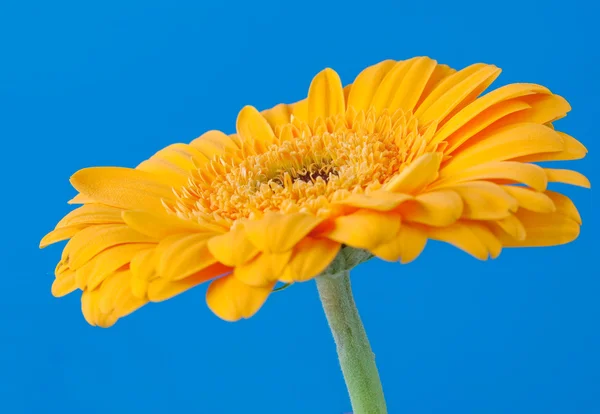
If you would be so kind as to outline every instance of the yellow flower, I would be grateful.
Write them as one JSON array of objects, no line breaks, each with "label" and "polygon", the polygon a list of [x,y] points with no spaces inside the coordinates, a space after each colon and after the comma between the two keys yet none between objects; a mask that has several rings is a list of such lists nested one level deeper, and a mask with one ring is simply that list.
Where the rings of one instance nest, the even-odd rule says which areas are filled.
[{"label": "yellow flower", "polygon": [[541,85],[511,83],[479,97],[501,72],[495,65],[475,64],[459,71],[422,56],[404,61],[387,60],[366,69],[345,89],[335,71],[326,68],[312,80],[307,99],[291,105],[282,104],[261,113],[247,105],[239,114],[234,136],[211,130],[191,143],[168,146],[135,168],[98,167],[79,170],[70,180],[79,194],[70,203],[84,204],[64,217],[40,245],[67,240],[51,291],[58,297],[81,288],[83,314],[90,324],[107,327],[149,301],[163,301],[208,280],[207,305],[221,318],[232,321],[250,317],[260,308],[278,282],[304,282],[322,273],[345,246],[364,250],[384,260],[406,263],[418,258],[428,239],[445,241],[482,260],[499,256],[502,247],[548,246],[570,242],[578,236],[581,219],[570,198],[546,189],[550,181],[589,187],[589,180],[573,170],[543,168],[533,162],[581,159],[587,149],[570,135],[554,130],[552,123],[570,111],[570,104]]}]

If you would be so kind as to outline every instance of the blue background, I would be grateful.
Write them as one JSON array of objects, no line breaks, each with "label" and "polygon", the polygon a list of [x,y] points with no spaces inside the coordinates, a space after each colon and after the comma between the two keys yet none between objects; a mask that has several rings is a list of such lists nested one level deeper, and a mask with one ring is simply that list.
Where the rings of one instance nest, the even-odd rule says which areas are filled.
[{"label": "blue background", "polygon": [[[77,169],[92,165],[135,165],[168,143],[189,141],[210,128],[232,131],[237,111],[248,102],[262,109],[304,97],[311,77],[327,65],[336,69],[347,83],[363,68],[384,59],[427,55],[459,69],[478,60],[496,64],[505,70],[496,85],[520,81],[541,83],[569,99],[574,109],[557,127],[582,140],[591,152],[587,159],[571,164],[596,183],[600,178],[592,163],[598,150],[598,26],[588,2],[531,1],[475,2],[458,6],[456,2],[352,1],[253,2],[239,1],[40,1],[2,0],[0,7],[0,120],[3,227],[0,250],[2,265],[0,311],[0,413],[186,413],[339,414],[351,410],[314,283],[303,284],[273,296],[255,318],[234,325],[215,318],[204,304],[204,286],[167,302],[147,307],[106,330],[89,327],[81,316],[78,293],[59,300],[49,294],[61,245],[39,252],[38,241],[70,209],[66,202],[74,193],[67,180]],[[600,357],[598,252],[592,245],[596,229],[591,191],[577,188],[561,188],[576,201],[584,220],[581,237],[570,245],[548,249],[506,250],[497,261],[480,262],[448,246],[430,242],[421,259],[405,267],[374,260],[354,270],[355,295],[379,362],[390,413],[600,413]]]}]

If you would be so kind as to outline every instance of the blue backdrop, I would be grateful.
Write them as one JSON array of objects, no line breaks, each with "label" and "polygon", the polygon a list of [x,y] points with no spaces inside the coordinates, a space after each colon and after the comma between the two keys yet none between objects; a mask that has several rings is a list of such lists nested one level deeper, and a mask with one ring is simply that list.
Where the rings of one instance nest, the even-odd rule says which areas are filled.
[{"label": "blue backdrop", "polygon": [[[0,253],[3,266],[0,306],[0,413],[184,413],[339,414],[351,410],[314,283],[303,284],[273,296],[254,319],[231,325],[214,317],[204,304],[204,286],[164,303],[148,306],[108,330],[89,327],[81,316],[78,293],[58,301],[49,292],[62,245],[39,252],[38,241],[71,208],[65,203],[74,193],[67,180],[77,169],[92,165],[133,166],[170,142],[187,142],[211,128],[232,132],[237,111],[247,102],[261,109],[303,97],[312,76],[327,65],[336,69],[347,83],[364,67],[384,59],[427,55],[458,69],[479,60],[505,69],[496,85],[519,81],[541,83],[570,100],[574,110],[556,126],[585,142],[590,157],[573,165],[596,183],[600,177],[593,163],[598,151],[598,25],[587,1],[538,1],[471,2],[463,7],[447,1],[281,1],[50,1],[2,0],[0,7],[0,136],[2,140],[2,207],[4,214]],[[600,413],[599,275],[593,212],[592,192],[576,188],[560,188],[576,201],[584,221],[581,237],[571,245],[545,249],[505,250],[498,260],[482,263],[453,248],[431,242],[420,259],[406,267],[374,260],[357,268],[353,276],[356,299],[374,347],[391,413]]]}]

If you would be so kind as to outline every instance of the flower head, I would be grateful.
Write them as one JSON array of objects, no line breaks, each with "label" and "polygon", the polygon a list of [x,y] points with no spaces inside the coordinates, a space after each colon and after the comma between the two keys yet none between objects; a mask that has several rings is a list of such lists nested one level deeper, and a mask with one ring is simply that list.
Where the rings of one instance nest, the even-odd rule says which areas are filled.
[{"label": "flower head", "polygon": [[570,242],[578,236],[581,219],[570,198],[547,189],[549,181],[589,187],[588,179],[573,170],[543,168],[534,162],[583,159],[587,149],[570,135],[554,130],[552,123],[571,110],[567,101],[536,84],[510,84],[480,96],[501,72],[494,65],[476,64],[457,71],[423,56],[403,61],[387,60],[366,69],[345,89],[335,71],[326,68],[313,79],[306,99],[291,105],[281,104],[262,113],[247,105],[238,115],[235,135],[210,131],[188,144],[172,144],[134,168],[100,167],[83,169],[72,175],[71,182],[79,194],[70,202],[83,205],[67,215],[42,241],[42,246],[69,238],[56,271],[52,292],[58,297],[81,288],[83,314],[89,323],[106,327],[150,301],[162,301],[209,280],[207,304],[219,317],[231,321],[252,316],[264,303],[277,282],[291,283],[309,280],[324,272],[344,248],[359,249],[385,260],[406,263],[418,257],[429,238],[449,243],[482,260],[497,257],[503,247],[549,246]]}]

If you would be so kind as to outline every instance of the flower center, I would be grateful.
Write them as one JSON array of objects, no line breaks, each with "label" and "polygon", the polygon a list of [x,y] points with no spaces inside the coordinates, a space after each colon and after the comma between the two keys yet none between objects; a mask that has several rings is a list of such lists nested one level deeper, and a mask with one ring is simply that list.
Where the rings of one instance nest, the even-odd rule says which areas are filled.
[{"label": "flower center", "polygon": [[332,201],[342,199],[353,193],[364,193],[379,189],[415,158],[424,153],[434,150],[429,143],[435,131],[435,124],[420,126],[414,115],[399,110],[392,114],[385,112],[377,115],[374,109],[358,112],[350,108],[344,116],[339,115],[323,120],[319,120],[310,126],[305,122],[294,119],[288,124],[276,128],[276,141],[266,147],[255,143],[243,143],[241,150],[221,155],[195,171],[188,186],[178,192],[178,203],[168,208],[180,216],[189,219],[193,218],[230,225],[238,219],[249,218],[266,211],[283,212],[306,212],[321,216],[330,214]]}]

